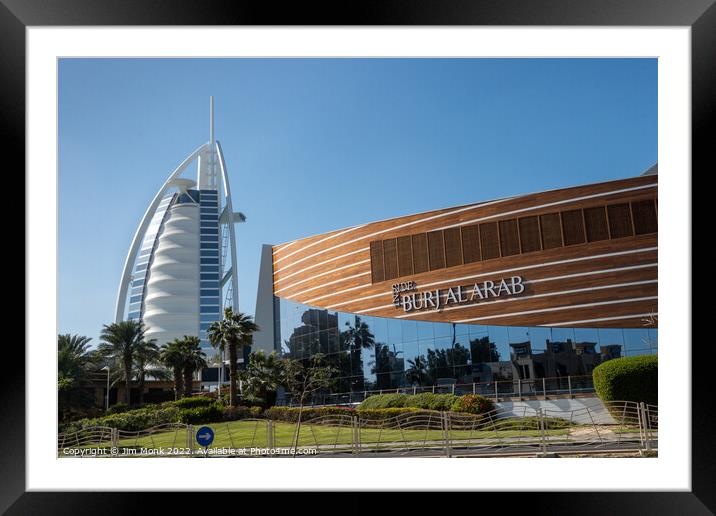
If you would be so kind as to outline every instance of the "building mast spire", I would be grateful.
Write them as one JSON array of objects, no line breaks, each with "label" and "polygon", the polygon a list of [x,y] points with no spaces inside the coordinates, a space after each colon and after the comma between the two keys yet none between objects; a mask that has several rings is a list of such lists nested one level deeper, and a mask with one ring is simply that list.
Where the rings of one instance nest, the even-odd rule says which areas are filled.
[{"label": "building mast spire", "polygon": [[213,150],[214,142],[214,97],[210,95],[210,143]]}]

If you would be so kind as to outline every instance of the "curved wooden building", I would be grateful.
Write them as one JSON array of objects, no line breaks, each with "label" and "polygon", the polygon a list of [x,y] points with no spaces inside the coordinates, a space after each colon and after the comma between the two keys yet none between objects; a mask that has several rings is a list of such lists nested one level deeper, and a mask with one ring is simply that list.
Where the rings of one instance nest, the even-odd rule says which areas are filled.
[{"label": "curved wooden building", "polygon": [[658,278],[657,175],[645,175],[626,179],[522,195],[422,213],[355,226],[271,247],[272,289],[275,297],[318,308],[379,317],[485,325],[614,328],[642,327],[645,318],[653,318],[658,311]]}]

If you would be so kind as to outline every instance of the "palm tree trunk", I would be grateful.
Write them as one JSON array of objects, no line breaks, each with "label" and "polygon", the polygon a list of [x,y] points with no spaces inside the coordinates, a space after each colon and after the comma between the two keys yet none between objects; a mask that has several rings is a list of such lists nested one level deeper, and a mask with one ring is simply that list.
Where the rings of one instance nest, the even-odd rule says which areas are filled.
[{"label": "palm tree trunk", "polygon": [[128,360],[125,359],[124,367],[125,369],[125,399],[127,406],[131,406],[130,405],[131,396],[130,398],[131,386],[132,362],[131,357]]},{"label": "palm tree trunk", "polygon": [[229,356],[230,378],[230,393],[229,402],[230,406],[238,406],[237,391],[237,352],[236,345],[230,342],[229,347]]},{"label": "palm tree trunk", "polygon": [[144,404],[144,396],[145,376],[143,372],[140,375],[138,383],[139,395],[139,397],[138,402],[140,406]]},{"label": "palm tree trunk", "polygon": [[183,395],[183,381],[182,370],[178,367],[174,367],[173,371],[174,379],[174,384],[175,400],[180,399]]},{"label": "palm tree trunk", "polygon": [[190,367],[185,367],[184,372],[184,395],[188,397],[192,395],[191,394],[193,389],[193,369],[189,368]]}]

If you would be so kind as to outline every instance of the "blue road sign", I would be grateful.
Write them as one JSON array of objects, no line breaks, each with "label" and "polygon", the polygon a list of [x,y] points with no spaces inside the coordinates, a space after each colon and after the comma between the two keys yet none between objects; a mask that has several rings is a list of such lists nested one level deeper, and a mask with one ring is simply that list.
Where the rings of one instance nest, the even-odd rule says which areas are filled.
[{"label": "blue road sign", "polygon": [[199,429],[196,434],[196,440],[200,446],[208,447],[213,441],[214,439],[214,431],[210,427],[204,426]]}]

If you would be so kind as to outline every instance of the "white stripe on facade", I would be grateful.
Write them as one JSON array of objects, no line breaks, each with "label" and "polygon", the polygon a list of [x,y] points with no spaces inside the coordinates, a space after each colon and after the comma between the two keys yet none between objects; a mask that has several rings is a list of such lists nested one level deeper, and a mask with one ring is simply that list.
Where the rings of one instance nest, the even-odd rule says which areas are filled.
[{"label": "white stripe on facade", "polygon": [[[482,221],[510,215],[583,200],[607,196],[615,194],[656,187],[659,183],[650,183],[650,184],[577,197],[562,200],[544,204],[496,214],[446,226],[431,229],[430,231],[435,231],[469,224]],[[312,258],[318,255],[349,244],[385,233],[393,231],[412,225],[442,217],[452,214],[485,206],[491,203],[471,206],[398,225],[347,241],[319,251],[303,258],[301,258],[287,265],[283,268],[275,271],[275,273]],[[503,200],[494,202],[505,202]]]},{"label": "white stripe on facade", "polygon": [[345,277],[340,279],[307,289],[292,295],[293,296],[299,296],[307,292],[320,288],[324,286],[329,286],[333,284],[338,283],[350,279],[352,279],[370,274],[370,271],[354,275]]},{"label": "white stripe on facade", "polygon": [[[507,273],[550,266],[602,258],[658,250],[658,247],[649,247],[611,253],[576,258],[543,263],[526,266],[500,270],[445,280],[441,280],[423,285],[420,287],[429,287],[443,284],[469,280],[481,277]],[[391,295],[393,291],[387,291],[380,293],[367,296],[327,306],[326,308],[333,308],[373,298]],[[306,303],[338,294],[342,292],[336,292],[307,301]]]},{"label": "white stripe on facade", "polygon": [[609,317],[589,319],[549,324],[537,325],[543,327],[549,327],[562,326],[595,322],[599,322],[615,320],[619,320],[635,318],[640,317],[647,317],[659,314],[655,313],[644,313],[640,314],[636,314],[620,316]]},{"label": "white stripe on facade", "polygon": [[[450,212],[438,215],[436,216],[445,216],[453,213],[490,205],[514,199],[520,197],[524,197],[533,194],[525,194],[517,196],[507,197],[481,203],[472,204]],[[393,219],[381,219],[383,220],[374,221],[369,223],[351,227],[344,230],[341,234],[361,228],[365,226],[381,223]],[[300,240],[295,240],[285,244],[280,244],[274,248],[277,252],[283,250],[290,245],[298,242]],[[306,249],[311,246],[320,242],[315,242],[295,251],[296,253]],[[339,234],[335,234],[327,237],[323,240],[327,240],[339,236]],[[405,225],[413,224],[428,219],[422,219],[419,221],[414,221]],[[395,217],[399,219],[404,217]],[[431,210],[435,212],[439,210]],[[279,259],[285,258],[284,256]]]},{"label": "white stripe on facade", "polygon": [[633,298],[622,300],[608,301],[566,306],[519,312],[518,312],[473,318],[455,321],[457,323],[463,323],[480,320],[508,317],[520,315],[526,315],[545,312],[549,312],[597,306],[635,302],[655,299],[659,296],[648,296],[646,297]]},{"label": "white stripe on facade", "polygon": [[[294,276],[312,268],[319,267],[329,262],[337,260],[352,255],[363,252],[369,252],[369,248],[368,247],[360,249],[329,259],[315,264],[290,274],[284,277],[274,281],[274,285],[280,281],[283,281],[288,278]],[[279,269],[281,270],[274,271],[274,275],[278,272],[284,269]]]},{"label": "white stripe on facade", "polygon": [[365,226],[367,224],[362,224],[362,225],[351,227],[339,232],[316,241],[305,246],[275,260],[274,263],[275,264],[295,254],[311,247],[342,235],[351,231],[353,231]]},{"label": "white stripe on facade", "polygon": [[[274,291],[274,295],[278,294],[278,293],[296,286],[300,284],[314,279],[321,276],[333,273],[334,272],[348,268],[364,263],[369,262],[371,259],[366,259],[357,262],[340,267],[335,268],[330,270],[310,277],[303,280],[301,280],[290,285]],[[322,286],[326,284],[322,284]]]}]

